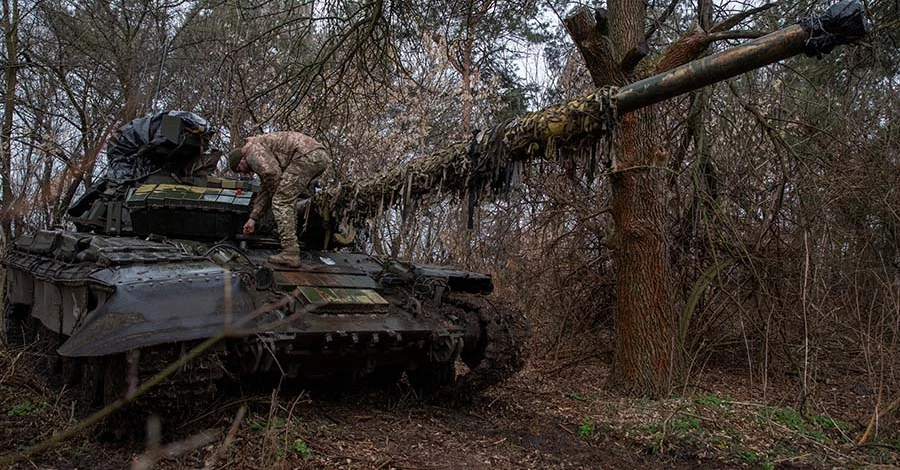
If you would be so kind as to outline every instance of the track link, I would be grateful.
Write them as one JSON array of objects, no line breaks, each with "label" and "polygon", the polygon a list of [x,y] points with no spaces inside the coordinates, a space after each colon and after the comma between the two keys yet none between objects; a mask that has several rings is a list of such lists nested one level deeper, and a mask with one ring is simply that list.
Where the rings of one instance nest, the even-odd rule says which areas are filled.
[{"label": "track link", "polygon": [[479,392],[491,386],[506,380],[522,369],[527,358],[526,343],[530,333],[526,319],[521,311],[502,299],[489,299],[483,296],[455,294],[449,297],[447,302],[476,316],[480,324],[482,337],[478,349],[475,353],[464,356],[463,360],[470,369],[470,373],[463,375],[454,387],[455,391],[468,393]]}]

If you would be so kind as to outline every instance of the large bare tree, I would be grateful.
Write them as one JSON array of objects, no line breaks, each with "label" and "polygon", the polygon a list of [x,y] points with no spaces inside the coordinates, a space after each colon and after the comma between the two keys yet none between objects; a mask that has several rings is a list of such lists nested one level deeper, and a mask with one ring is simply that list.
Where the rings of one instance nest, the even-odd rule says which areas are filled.
[{"label": "large bare tree", "polygon": [[[681,366],[681,352],[678,342],[665,225],[668,156],[665,143],[660,139],[658,113],[653,107],[626,114],[619,122],[614,135],[611,175],[611,214],[615,225],[613,242],[616,280],[616,328],[612,384],[634,394],[656,396],[668,394]],[[594,14],[584,9],[566,19],[567,27],[582,54],[595,86],[620,86],[649,74],[667,71],[697,58],[716,40],[745,37],[757,37],[759,33],[727,31],[748,17],[771,6],[745,11],[712,26],[711,21],[711,2],[700,2],[699,19],[696,26],[664,50],[652,65],[644,65],[649,50],[647,42],[679,3],[673,0],[657,19],[648,23],[646,2],[638,0],[610,0],[608,11],[601,9]]]}]

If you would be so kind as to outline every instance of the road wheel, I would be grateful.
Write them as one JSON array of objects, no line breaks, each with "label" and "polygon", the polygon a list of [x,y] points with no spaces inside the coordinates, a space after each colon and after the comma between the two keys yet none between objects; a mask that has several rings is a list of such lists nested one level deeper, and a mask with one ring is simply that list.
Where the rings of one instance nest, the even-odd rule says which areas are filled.
[{"label": "road wheel", "polygon": [[461,378],[457,386],[461,391],[477,392],[507,379],[522,369],[527,358],[526,344],[530,333],[528,324],[523,314],[509,303],[498,299],[489,299],[483,296],[469,295],[458,295],[449,297],[448,302],[457,307],[462,309],[475,319],[481,330],[478,344],[464,349],[461,358],[471,371]]},{"label": "road wheel", "polygon": [[[110,356],[87,358],[82,367],[82,385],[85,399],[93,408],[101,408],[108,405],[125,396],[129,386],[129,367],[126,353],[121,353]],[[145,430],[144,416],[136,406],[125,405],[119,409],[113,411],[98,424],[95,431],[98,439],[104,442],[117,442],[141,439]]]},{"label": "road wheel", "polygon": [[99,408],[104,406],[104,398],[103,394],[104,384],[104,380],[103,357],[89,357],[84,359],[81,369],[81,377],[80,384],[83,391],[83,399],[87,407],[92,408]]}]

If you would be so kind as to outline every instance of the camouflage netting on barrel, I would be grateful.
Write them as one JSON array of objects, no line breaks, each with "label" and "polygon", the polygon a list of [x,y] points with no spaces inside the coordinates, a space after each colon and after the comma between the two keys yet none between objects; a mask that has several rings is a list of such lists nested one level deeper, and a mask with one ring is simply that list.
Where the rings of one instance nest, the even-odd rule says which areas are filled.
[{"label": "camouflage netting on barrel", "polygon": [[469,142],[457,143],[405,165],[396,166],[362,180],[335,185],[318,194],[315,202],[322,212],[343,221],[356,221],[381,215],[386,210],[398,204],[414,204],[424,199],[450,194],[476,199],[517,185],[523,173],[529,166],[542,160],[557,161],[567,159],[567,166],[580,166],[590,175],[594,175],[597,162],[598,142],[609,142],[615,118],[614,88],[604,87],[588,95],[525,115],[487,130],[477,132]]}]

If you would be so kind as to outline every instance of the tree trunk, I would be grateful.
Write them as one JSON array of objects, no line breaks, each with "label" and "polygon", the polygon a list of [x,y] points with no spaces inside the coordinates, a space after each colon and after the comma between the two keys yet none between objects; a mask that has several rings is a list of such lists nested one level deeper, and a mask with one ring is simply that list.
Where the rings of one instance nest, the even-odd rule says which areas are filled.
[{"label": "tree trunk", "polygon": [[[659,397],[669,393],[675,370],[674,349],[675,327],[671,294],[666,240],[664,229],[665,185],[665,155],[655,142],[653,111],[644,109],[625,115],[617,125],[614,136],[611,212],[615,226],[614,241],[614,254],[616,278],[616,329],[612,375],[608,384],[632,394]],[[645,54],[644,31],[645,3],[640,0],[609,1],[610,11],[599,10],[595,16],[581,10],[566,19],[567,29],[578,47],[596,86],[613,85],[620,86],[633,79],[633,71]]]},{"label": "tree trunk", "polygon": [[5,79],[6,83],[3,119],[0,131],[0,177],[2,177],[2,195],[0,195],[0,218],[4,240],[10,240],[12,236],[12,227],[10,209],[13,198],[10,178],[11,172],[11,156],[12,150],[11,143],[16,95],[18,60],[18,4],[17,0],[4,0],[3,7],[2,27],[5,32],[5,38],[7,63],[5,69]]},{"label": "tree trunk", "polygon": [[664,231],[665,185],[665,153],[654,143],[652,110],[643,110],[625,116],[619,124],[615,148],[616,163],[611,180],[611,213],[615,225],[614,242],[614,253],[616,280],[616,328],[613,369],[609,385],[623,389],[631,394],[659,397],[669,393],[676,371],[675,326],[671,293],[666,239]]},{"label": "tree trunk", "polygon": [[[669,393],[675,371],[675,329],[664,224],[665,190],[665,155],[655,140],[652,108],[630,113],[621,119],[615,131],[613,162],[611,212],[614,223],[614,254],[616,278],[616,331],[612,374],[608,385],[620,388],[631,394],[658,397]],[[645,53],[644,30],[646,4],[641,0],[609,1],[608,29],[608,41],[599,44],[610,49],[606,53],[585,55],[586,61],[591,57],[602,57],[604,63],[588,65],[597,86],[610,84],[599,82],[604,79],[615,79],[614,85],[623,85],[624,80],[633,79],[633,71]]]}]

